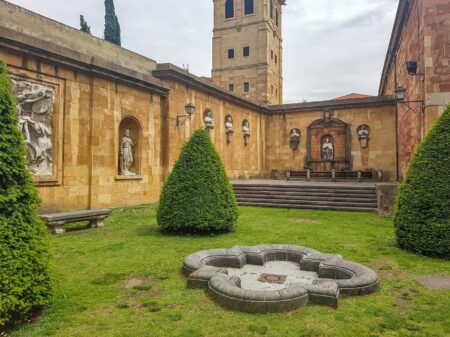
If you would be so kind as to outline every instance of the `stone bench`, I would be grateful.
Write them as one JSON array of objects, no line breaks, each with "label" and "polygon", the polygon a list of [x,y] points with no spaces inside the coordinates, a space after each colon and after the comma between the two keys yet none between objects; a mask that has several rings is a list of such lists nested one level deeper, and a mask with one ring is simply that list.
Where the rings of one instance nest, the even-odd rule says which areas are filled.
[{"label": "stone bench", "polygon": [[41,220],[45,222],[50,233],[55,234],[62,234],[65,232],[64,225],[68,223],[72,223],[85,221],[89,221],[87,228],[98,228],[104,226],[103,220],[108,217],[111,213],[111,209],[97,209],[95,210],[90,210],[76,211],[60,213],[40,215]]}]

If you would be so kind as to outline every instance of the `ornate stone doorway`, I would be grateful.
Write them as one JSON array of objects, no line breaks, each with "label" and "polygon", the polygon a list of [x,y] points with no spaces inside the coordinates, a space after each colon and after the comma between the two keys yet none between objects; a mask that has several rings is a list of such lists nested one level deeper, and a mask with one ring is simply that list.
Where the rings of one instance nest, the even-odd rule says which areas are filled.
[{"label": "ornate stone doorway", "polygon": [[325,111],[324,118],[315,121],[308,127],[307,144],[307,156],[305,165],[306,169],[310,169],[314,172],[344,171],[351,169],[350,157],[351,149],[351,136],[348,125],[342,121],[336,118],[332,118],[330,111]]}]

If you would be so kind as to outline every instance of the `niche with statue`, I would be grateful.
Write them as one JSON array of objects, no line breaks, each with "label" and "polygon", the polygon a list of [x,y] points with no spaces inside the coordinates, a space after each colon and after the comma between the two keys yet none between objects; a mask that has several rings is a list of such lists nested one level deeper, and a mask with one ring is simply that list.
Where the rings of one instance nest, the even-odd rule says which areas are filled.
[{"label": "niche with statue", "polygon": [[248,120],[246,119],[243,121],[242,128],[244,139],[244,144],[246,147],[249,143],[250,138],[251,134],[250,125]]},{"label": "niche with statue", "polygon": [[233,133],[234,135],[234,130],[233,119],[231,115],[227,115],[225,118],[225,130],[227,139],[227,143],[230,143],[232,139]]},{"label": "niche with statue", "polygon": [[122,177],[136,177],[140,175],[140,159],[141,131],[140,123],[134,117],[128,116],[122,120],[119,126],[119,145],[118,168],[118,174]]}]

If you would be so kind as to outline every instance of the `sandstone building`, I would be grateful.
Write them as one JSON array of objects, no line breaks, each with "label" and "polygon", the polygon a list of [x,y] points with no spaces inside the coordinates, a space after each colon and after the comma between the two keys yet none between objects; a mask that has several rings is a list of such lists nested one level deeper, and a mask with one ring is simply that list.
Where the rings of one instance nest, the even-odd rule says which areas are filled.
[{"label": "sandstone building", "polygon": [[[450,24],[450,5],[447,0],[401,0],[382,77],[379,97],[352,96],[326,101],[282,105],[282,58],[281,17],[283,1],[277,0],[214,0],[215,14],[212,83],[170,64],[162,64],[4,1],[0,0],[0,56],[7,64],[18,103],[19,125],[26,141],[30,169],[43,200],[43,211],[57,211],[133,205],[158,201],[161,188],[182,147],[193,131],[199,128],[207,128],[231,178],[286,177],[290,172],[303,176],[307,171],[319,174],[334,172],[342,177],[360,175],[374,180],[393,181],[401,179],[412,151],[417,143],[450,100],[450,81],[448,72]],[[405,61],[417,61],[417,75],[407,74]],[[405,98],[400,102],[394,94],[400,86],[406,89]],[[234,59],[228,60],[229,49],[234,49]]]}]

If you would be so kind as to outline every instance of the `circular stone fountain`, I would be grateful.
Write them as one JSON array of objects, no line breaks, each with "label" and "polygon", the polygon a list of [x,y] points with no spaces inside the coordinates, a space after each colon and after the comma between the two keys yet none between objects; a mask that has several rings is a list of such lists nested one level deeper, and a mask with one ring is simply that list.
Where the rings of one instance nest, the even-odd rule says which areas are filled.
[{"label": "circular stone fountain", "polygon": [[183,263],[183,271],[187,278],[187,288],[204,288],[220,304],[230,309],[256,313],[287,312],[312,303],[337,307],[339,294],[352,295],[364,295],[374,292],[378,289],[379,279],[375,272],[369,268],[359,264],[343,260],[342,255],[324,254],[309,248],[290,245],[261,245],[252,247],[238,246],[228,249],[216,249],[197,252],[187,257]]}]

